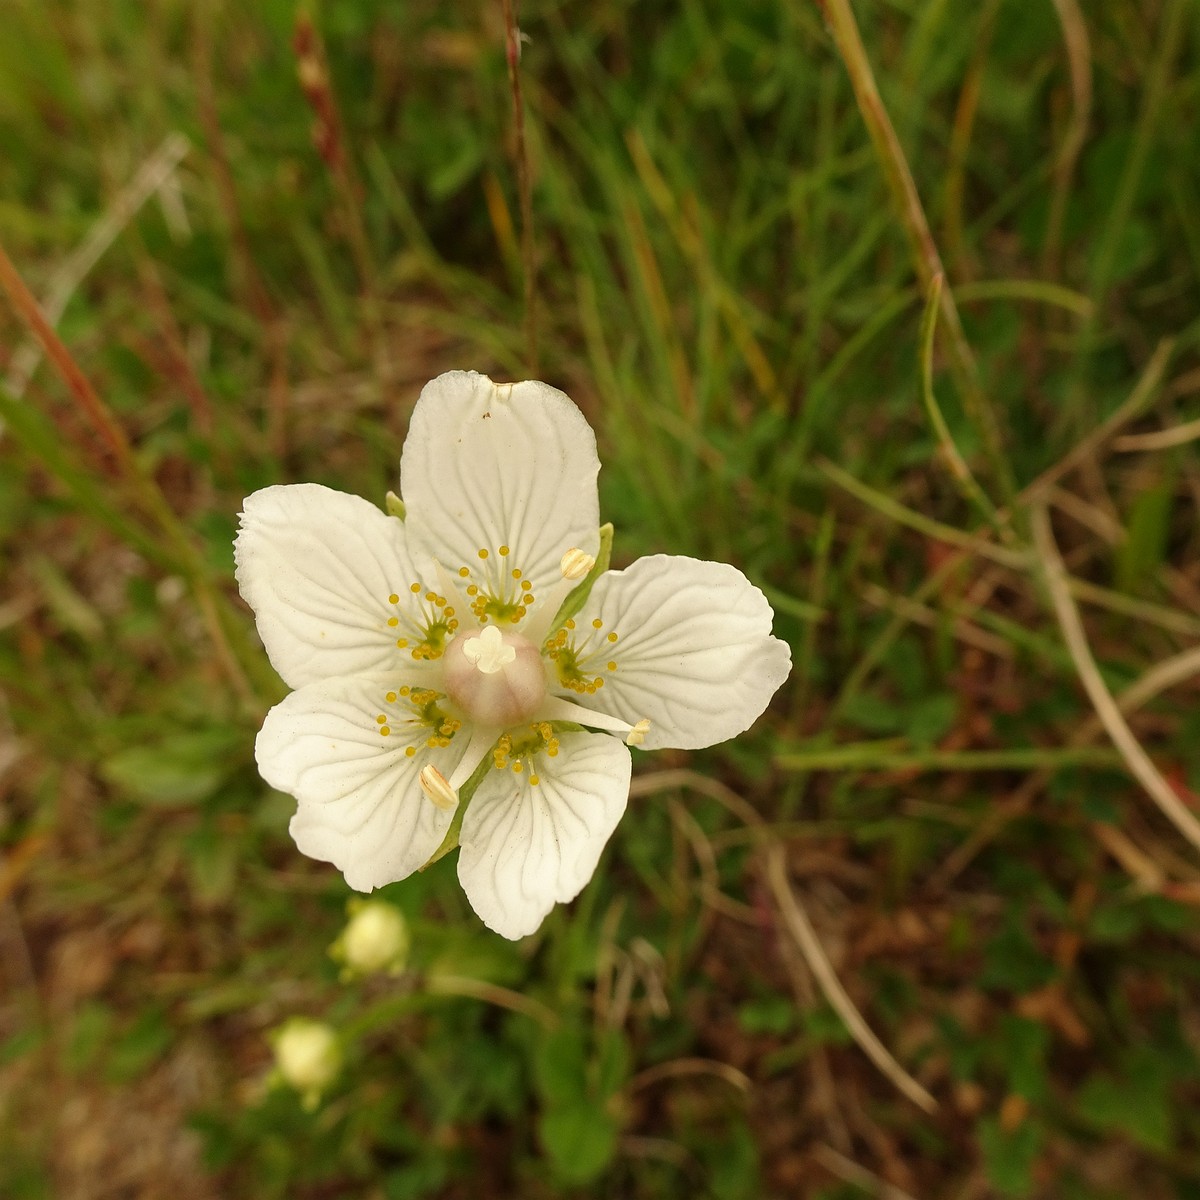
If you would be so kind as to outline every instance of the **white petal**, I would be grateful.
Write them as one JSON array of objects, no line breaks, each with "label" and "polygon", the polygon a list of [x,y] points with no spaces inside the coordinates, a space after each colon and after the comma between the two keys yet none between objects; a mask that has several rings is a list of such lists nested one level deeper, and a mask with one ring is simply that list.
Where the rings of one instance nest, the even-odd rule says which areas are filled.
[{"label": "white petal", "polygon": [[[361,498],[313,484],[273,486],[254,493],[245,500],[235,547],[236,577],[242,596],[255,611],[258,629],[273,666],[290,687],[297,688],[318,680],[390,670],[406,655],[396,646],[398,630],[388,627],[388,617],[402,616],[414,599],[409,589],[413,582],[436,582],[430,563],[424,581],[415,571],[402,524]],[[399,605],[390,604],[389,595],[398,595]]]},{"label": "white petal", "polygon": [[534,933],[554,904],[572,901],[592,876],[603,849],[626,807],[631,769],[630,751],[608,735],[575,732],[561,734],[557,758],[538,752],[532,762],[539,782],[532,785],[528,768],[517,775],[510,769],[491,769],[478,788],[462,821],[458,877],[474,910],[489,928],[512,940]]},{"label": "white petal", "polygon": [[569,698],[633,724],[646,717],[651,721],[643,748],[699,748],[719,743],[747,729],[762,712],[791,669],[789,646],[771,635],[773,613],[763,593],[732,565],[659,554],[641,559],[622,571],[604,573],[596,582],[585,609],[575,618],[577,644],[583,654],[584,674],[602,677],[604,685],[592,694]]},{"label": "white petal", "polygon": [[532,586],[533,597],[561,579],[560,560],[573,547],[594,555],[598,546],[599,513],[596,480],[599,467],[594,434],[580,411],[563,392],[535,381],[498,385],[476,372],[449,372],[427,383],[415,408],[403,452],[401,474],[409,535],[454,573],[467,566],[475,584],[494,594],[497,585],[516,591],[511,573],[515,567]]},{"label": "white petal", "polygon": [[[270,710],[256,741],[256,757],[262,777],[274,787],[294,796],[300,803],[289,828],[298,847],[305,855],[337,865],[352,888],[365,892],[403,878],[422,866],[439,846],[452,818],[452,811],[442,811],[425,796],[417,779],[422,766],[432,764],[447,776],[452,773],[467,744],[461,731],[446,747],[430,748],[425,744],[431,730],[405,720],[413,711],[402,699],[388,703],[387,696],[399,694],[393,677],[328,680],[303,687]],[[381,735],[378,715],[387,717],[388,736]],[[405,754],[408,746],[416,748],[413,756]]]}]

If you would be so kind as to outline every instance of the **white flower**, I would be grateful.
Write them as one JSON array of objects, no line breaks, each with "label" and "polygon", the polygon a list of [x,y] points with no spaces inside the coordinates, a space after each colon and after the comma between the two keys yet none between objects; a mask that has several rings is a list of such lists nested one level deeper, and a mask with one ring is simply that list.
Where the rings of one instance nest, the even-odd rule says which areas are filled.
[{"label": "white flower", "polygon": [[393,905],[381,900],[362,901],[356,899],[349,902],[350,919],[330,950],[332,955],[344,964],[345,976],[362,975],[384,972],[395,975],[401,973],[406,965],[410,941],[407,924],[402,913]]},{"label": "white flower", "polygon": [[414,410],[401,462],[402,521],[353,496],[311,484],[269,487],[246,498],[235,548],[238,581],[274,667],[294,692],[269,712],[255,747],[262,777],[299,801],[290,829],[301,852],[337,865],[351,887],[366,891],[409,876],[437,852],[454,820],[459,789],[490,759],[462,817],[458,874],[472,907],[489,927],[512,940],[534,931],[555,903],[571,901],[588,881],[627,801],[632,760],[624,742],[652,749],[705,747],[739,734],[758,717],[791,668],[788,647],[771,636],[772,612],[763,594],[732,566],[659,554],[600,576],[574,619],[558,620],[564,600],[590,572],[600,546],[595,438],[570,398],[539,381],[500,385],[477,373],[451,372],[426,385]]},{"label": "white flower", "polygon": [[302,1103],[306,1109],[315,1108],[321,1094],[335,1079],[342,1066],[342,1052],[336,1033],[329,1025],[303,1017],[292,1017],[271,1034],[276,1063],[277,1077],[301,1094]]}]

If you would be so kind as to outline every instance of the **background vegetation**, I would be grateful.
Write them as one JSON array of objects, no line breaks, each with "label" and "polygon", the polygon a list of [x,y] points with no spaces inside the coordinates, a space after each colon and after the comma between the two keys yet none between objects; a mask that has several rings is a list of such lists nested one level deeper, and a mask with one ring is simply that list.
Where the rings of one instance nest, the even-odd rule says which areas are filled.
[{"label": "background vegetation", "polygon": [[[1200,8],[1186,0],[856,0],[866,57],[855,55],[843,0],[528,1],[520,76],[536,258],[537,366],[527,338],[517,142],[501,4],[327,3],[308,20],[292,1],[7,0],[0,43],[0,243],[57,323],[69,355],[36,351],[11,273],[0,318],[0,1014],[0,1195],[16,1197],[551,1197],[555,1196],[1188,1198],[1200,1197],[1200,869],[1188,838],[1200,788],[1200,466],[1194,452],[1200,373]],[[456,366],[559,384],[586,409],[602,440],[602,513],[617,525],[616,562],[658,549],[734,561],[768,590],[797,667],[752,733],[707,753],[638,756],[632,807],[581,900],[515,947],[487,933],[463,902],[450,860],[386,892],[413,928],[413,967],[403,979],[341,983],[326,950],[343,925],[347,889],[334,869],[301,858],[286,835],[291,800],[264,789],[251,758],[261,713],[281,695],[231,583],[231,541],[242,496],[270,482],[314,480],[383,501],[420,385]],[[346,1037],[347,1068],[315,1113],[267,1085],[270,1030],[294,1013],[326,1018]],[[926,239],[867,86],[868,61],[928,219]],[[1117,751],[1093,708],[1111,694],[1126,714],[1133,742]],[[949,283],[920,339],[939,254]],[[1129,769],[1143,746],[1159,804]],[[882,1043],[873,1064],[855,1009]]]}]

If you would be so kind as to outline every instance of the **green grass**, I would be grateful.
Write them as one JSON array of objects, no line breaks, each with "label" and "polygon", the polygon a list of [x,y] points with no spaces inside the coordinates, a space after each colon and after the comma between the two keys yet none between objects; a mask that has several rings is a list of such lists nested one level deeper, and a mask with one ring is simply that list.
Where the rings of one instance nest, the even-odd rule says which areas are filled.
[{"label": "green grass", "polygon": [[[1200,368],[1200,167],[1193,147],[1200,82],[1200,20],[1186,0],[1089,6],[1066,38],[1053,5],[857,0],[862,36],[978,366],[978,395],[962,382],[951,325],[926,323],[922,271],[818,4],[525,4],[522,72],[536,244],[539,373],[583,406],[601,439],[601,513],[616,526],[615,565],[656,550],[732,561],[767,590],[797,669],[752,732],[712,751],[637,756],[635,797],[590,887],[518,947],[486,932],[462,899],[450,860],[385,892],[412,922],[413,968],[403,980],[342,983],[326,949],[342,928],[348,891],[334,868],[302,859],[285,832],[292,803],[261,784],[251,750],[264,709],[282,695],[232,583],[232,537],[242,496],[267,483],[313,480],[384,502],[419,386],[447,368],[525,378],[524,269],[501,5],[327,4],[317,14],[340,114],[348,174],[341,182],[316,151],[292,47],[296,6],[11,0],[0,45],[0,243],[38,296],[172,131],[190,139],[174,193],[133,213],[69,297],[58,332],[133,449],[122,462],[48,364],[0,402],[0,1192],[7,1196],[325,1197],[794,1196],[848,1200],[893,1186],[914,1197],[1200,1197],[1197,855],[1127,771],[1096,719],[1045,588],[1029,505],[1046,502],[1099,675],[1169,785],[1194,812],[1200,777],[1196,673],[1184,656],[1200,636],[1200,477],[1193,445],[1123,449],[1119,438],[1194,420]],[[814,980],[766,869],[776,852],[844,988],[888,1051],[939,1103],[927,1114],[872,1065]],[[347,1035],[347,1068],[317,1112],[266,1086],[270,1030],[296,1012],[325,1018]],[[0,377],[28,333],[13,310],[0,305]],[[1074,452],[1055,489],[1021,492]]]}]

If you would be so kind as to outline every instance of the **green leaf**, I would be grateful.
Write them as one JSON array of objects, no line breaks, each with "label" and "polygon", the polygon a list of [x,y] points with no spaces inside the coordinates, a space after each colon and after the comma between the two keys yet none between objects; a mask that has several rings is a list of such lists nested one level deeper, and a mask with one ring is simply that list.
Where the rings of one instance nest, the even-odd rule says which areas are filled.
[{"label": "green leaf", "polygon": [[222,834],[213,823],[207,823],[184,840],[188,858],[190,879],[198,901],[206,905],[214,905],[228,900],[233,892],[241,846],[234,840]]},{"label": "green leaf", "polygon": [[600,1040],[595,1065],[595,1078],[596,1090],[600,1096],[607,1098],[619,1091],[626,1083],[630,1075],[632,1055],[628,1040],[622,1030],[615,1029],[607,1032]]},{"label": "green leaf", "polygon": [[110,1052],[106,1065],[105,1075],[113,1082],[128,1082],[143,1074],[163,1057],[174,1041],[176,1034],[165,1012],[160,1009],[150,1009],[139,1016],[131,1027],[117,1039]]},{"label": "green leaf", "polygon": [[709,1145],[705,1157],[709,1185],[716,1200],[751,1200],[762,1195],[756,1140],[744,1125],[739,1123],[734,1126],[729,1136]]},{"label": "green leaf", "polygon": [[540,1097],[550,1106],[567,1106],[587,1099],[586,1060],[586,1035],[578,1025],[564,1021],[558,1028],[539,1039],[534,1048],[531,1064],[535,1088]]},{"label": "green leaf", "polygon": [[980,1123],[978,1134],[986,1174],[990,1182],[998,1191],[1007,1196],[1021,1197],[1029,1195],[1033,1187],[1032,1172],[1042,1141],[1041,1129],[1034,1123],[1026,1119],[1015,1130],[1007,1131],[994,1119],[989,1118]]},{"label": "green leaf", "polygon": [[1002,927],[984,946],[984,965],[978,981],[983,987],[1005,989],[1017,993],[1032,991],[1048,983],[1057,974],[1055,964],[1043,954],[1015,914],[1010,914]]},{"label": "green leaf", "polygon": [[795,1027],[799,1014],[794,1002],[785,995],[771,995],[745,1002],[737,1010],[738,1025],[746,1032],[752,1034],[772,1034],[781,1035],[789,1032]]},{"label": "green leaf", "polygon": [[1018,1017],[1005,1015],[1001,1023],[1001,1035],[1010,1091],[1034,1102],[1041,1100],[1047,1092],[1045,1059],[1049,1043],[1049,1032],[1044,1024]]},{"label": "green leaf", "polygon": [[958,713],[958,702],[954,695],[946,693],[927,697],[909,707],[904,732],[915,745],[931,746],[948,733],[953,726]]},{"label": "green leaf", "polygon": [[227,729],[211,729],[172,734],[151,745],[129,747],[112,755],[100,765],[107,781],[126,794],[145,803],[170,807],[192,804],[213,794],[239,764],[235,755],[243,740],[241,732]]},{"label": "green leaf", "polygon": [[1170,1082],[1162,1061],[1148,1053],[1130,1057],[1127,1070],[1121,1079],[1107,1073],[1096,1072],[1086,1080],[1077,1097],[1077,1108],[1082,1115],[1099,1125],[1120,1131],[1150,1149],[1165,1152],[1171,1149],[1174,1139],[1174,1121],[1170,1099]]},{"label": "green leaf", "polygon": [[864,692],[855,695],[843,706],[842,715],[847,722],[869,733],[882,734],[890,734],[902,731],[907,723],[907,713],[896,705],[873,694]]},{"label": "green leaf", "polygon": [[567,1104],[553,1108],[540,1115],[538,1122],[539,1138],[560,1181],[569,1185],[583,1185],[596,1179],[610,1163],[616,1151],[619,1127],[615,1119],[602,1108],[585,1099],[579,1099]]},{"label": "green leaf", "polygon": [[1144,580],[1154,577],[1162,565],[1166,554],[1174,495],[1176,490],[1172,471],[1170,480],[1141,493],[1134,502],[1128,524],[1128,537],[1117,547],[1116,582],[1118,588],[1127,592],[1137,592]]},{"label": "green leaf", "polygon": [[114,1024],[114,1016],[110,1007],[98,1001],[90,1001],[80,1007],[72,1022],[64,1053],[64,1067],[72,1074],[78,1074],[88,1068],[110,1043]]}]

